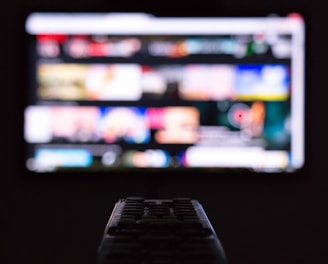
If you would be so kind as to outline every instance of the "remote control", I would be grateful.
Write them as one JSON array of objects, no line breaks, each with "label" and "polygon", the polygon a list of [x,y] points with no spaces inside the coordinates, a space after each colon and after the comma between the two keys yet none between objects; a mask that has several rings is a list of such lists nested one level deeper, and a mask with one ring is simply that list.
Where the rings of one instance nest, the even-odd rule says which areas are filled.
[{"label": "remote control", "polygon": [[223,247],[206,214],[201,204],[197,201],[186,197],[167,199],[148,199],[141,197],[128,197],[119,200],[115,205],[105,229],[98,251],[97,264],[116,264],[120,263],[129,264],[174,264],[228,264]]}]

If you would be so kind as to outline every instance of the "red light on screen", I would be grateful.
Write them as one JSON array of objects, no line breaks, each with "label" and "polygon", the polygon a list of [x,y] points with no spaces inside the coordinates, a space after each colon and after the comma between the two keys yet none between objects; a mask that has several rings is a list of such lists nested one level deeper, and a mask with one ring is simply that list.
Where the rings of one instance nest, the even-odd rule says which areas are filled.
[{"label": "red light on screen", "polygon": [[303,16],[301,14],[294,12],[296,13],[292,13],[288,14],[288,17],[293,19],[297,19],[298,20],[303,21]]}]

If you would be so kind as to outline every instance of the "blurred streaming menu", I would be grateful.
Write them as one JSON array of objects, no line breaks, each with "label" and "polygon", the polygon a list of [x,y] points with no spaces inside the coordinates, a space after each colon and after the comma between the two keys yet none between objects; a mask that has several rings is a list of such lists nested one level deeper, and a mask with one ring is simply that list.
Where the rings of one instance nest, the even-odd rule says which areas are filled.
[{"label": "blurred streaming menu", "polygon": [[[110,168],[151,167],[233,167],[263,166],[283,168],[288,165],[288,151],[290,147],[290,129],[289,125],[291,82],[291,36],[286,34],[271,34],[203,36],[152,36],[148,35],[128,36],[46,34],[38,34],[36,38],[33,57],[35,73],[31,79],[33,89],[30,104],[25,110],[24,137],[30,146],[27,167],[34,171],[49,171],[68,168],[103,170]],[[249,149],[259,164],[254,164],[247,157]],[[209,160],[204,153],[214,153]],[[268,155],[267,149],[275,151]]]}]

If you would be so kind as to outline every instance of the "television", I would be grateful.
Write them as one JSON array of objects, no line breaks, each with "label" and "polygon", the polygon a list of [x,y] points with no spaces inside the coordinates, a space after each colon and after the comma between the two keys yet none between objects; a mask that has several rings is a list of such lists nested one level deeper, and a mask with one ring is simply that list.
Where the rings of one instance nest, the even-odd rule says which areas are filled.
[{"label": "television", "polygon": [[28,38],[28,75],[26,104],[24,108],[24,139],[26,150],[24,161],[27,170],[34,173],[77,172],[89,173],[123,171],[188,171],[192,170],[221,172],[246,171],[253,173],[293,173],[303,169],[305,162],[305,127],[304,123],[305,101],[305,22],[301,14],[293,13],[283,16],[272,15],[252,17],[157,17],[149,13],[45,12],[35,12],[27,15],[25,27]]}]

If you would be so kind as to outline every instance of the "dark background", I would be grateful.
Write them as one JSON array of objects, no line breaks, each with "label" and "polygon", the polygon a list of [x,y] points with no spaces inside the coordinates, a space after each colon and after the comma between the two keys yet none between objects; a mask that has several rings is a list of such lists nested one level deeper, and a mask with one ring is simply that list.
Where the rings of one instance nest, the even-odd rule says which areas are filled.
[{"label": "dark background", "polygon": [[[326,263],[328,254],[326,247],[328,230],[327,195],[328,183],[325,121],[327,115],[325,94],[327,77],[325,71],[327,20],[325,8],[318,1],[292,0],[288,1],[278,0],[235,0],[167,1],[125,0],[115,1],[97,0],[89,1],[59,0],[50,2],[37,0],[22,1],[12,0],[3,4],[1,15],[1,82],[0,89],[1,139],[3,146],[0,158],[1,163],[0,182],[0,222],[1,226],[0,239],[0,264],[24,264],[94,264],[96,260],[96,253],[105,226],[115,203],[119,198],[130,196],[142,196],[150,198],[168,198],[186,196],[199,200],[203,205],[225,249],[230,264],[268,264],[273,263],[281,264]],[[30,177],[24,174],[21,169],[23,151],[22,130],[22,114],[26,86],[24,76],[26,69],[24,39],[24,18],[30,11],[136,11],[147,12],[162,16],[207,16],[284,14],[296,11],[303,13],[306,23],[306,137],[306,168],[299,175],[286,177],[265,175],[256,176],[247,174],[221,175],[197,173],[183,174],[132,174],[93,175],[53,177]]]}]

